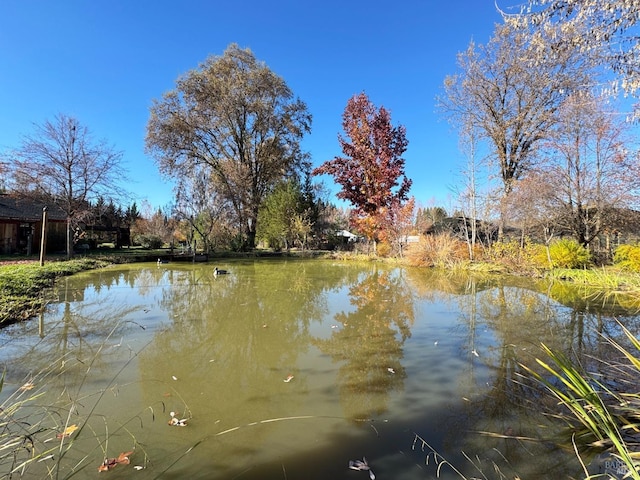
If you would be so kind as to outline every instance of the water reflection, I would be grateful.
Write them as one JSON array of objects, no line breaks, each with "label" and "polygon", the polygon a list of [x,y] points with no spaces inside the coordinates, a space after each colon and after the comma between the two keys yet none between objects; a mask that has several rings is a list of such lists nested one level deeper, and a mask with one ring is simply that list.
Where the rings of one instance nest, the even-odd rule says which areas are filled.
[{"label": "water reflection", "polygon": [[328,355],[338,367],[338,386],[345,416],[354,419],[364,419],[387,412],[388,406],[388,393],[392,390],[401,390],[406,373],[402,364],[403,354],[402,346],[411,333],[410,327],[415,322],[414,295],[408,286],[401,270],[383,271],[375,267],[358,281],[348,286],[348,296],[352,309],[348,311],[342,310],[334,314],[331,327],[336,331],[329,338],[314,338],[310,341],[323,353]]},{"label": "water reflection", "polygon": [[[526,478],[563,478],[580,472],[571,455],[550,444],[558,427],[541,416],[545,397],[523,377],[523,364],[534,366],[540,342],[597,367],[592,357],[611,358],[614,354],[601,335],[622,338],[615,321],[621,318],[632,331],[638,330],[637,316],[619,305],[587,300],[575,302],[574,291],[563,286],[512,278],[480,278],[374,264],[355,265],[321,261],[235,261],[225,266],[232,274],[217,277],[206,263],[120,266],[66,278],[56,286],[58,302],[44,314],[44,336],[38,335],[38,321],[15,325],[0,332],[0,359],[7,367],[7,394],[33,375],[58,412],[46,427],[59,431],[67,411],[74,423],[87,425],[61,463],[61,471],[69,475],[73,464],[89,465],[75,478],[89,478],[105,457],[136,448],[132,461],[145,469],[135,473],[138,478],[349,478],[348,460],[366,456],[378,478],[434,478],[436,467],[424,463],[429,451],[412,442],[421,437],[470,476],[475,468],[461,452],[473,457],[489,478],[497,478],[495,464],[506,474]],[[171,410],[187,421],[187,427],[168,427]],[[33,478],[41,478],[45,465],[35,465]],[[112,474],[127,476],[131,471],[120,465]],[[439,478],[456,478],[447,468]],[[35,373],[48,371],[46,380]]]}]

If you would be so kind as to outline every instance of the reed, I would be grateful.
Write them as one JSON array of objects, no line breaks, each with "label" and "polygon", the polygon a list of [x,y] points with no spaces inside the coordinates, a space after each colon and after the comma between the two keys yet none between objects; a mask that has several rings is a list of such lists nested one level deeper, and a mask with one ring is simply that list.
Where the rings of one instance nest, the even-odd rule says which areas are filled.
[{"label": "reed", "polygon": [[[109,470],[121,463],[129,463],[129,456],[135,452],[136,469],[147,468],[150,462],[145,446],[138,438],[138,432],[142,432],[145,422],[155,422],[158,412],[166,413],[166,406],[161,400],[138,411],[127,412],[120,418],[106,417],[100,408],[105,396],[115,388],[118,377],[136,359],[135,354],[116,371],[109,382],[97,390],[87,392],[86,386],[90,381],[90,374],[118,328],[116,325],[105,338],[89,361],[81,361],[72,354],[53,360],[47,369],[19,381],[20,386],[10,393],[6,392],[6,370],[0,377],[0,394],[4,399],[0,406],[0,479],[25,477],[57,480],[72,478],[88,468],[92,472]],[[66,389],[56,396],[47,390],[59,384],[59,379],[78,367],[85,372],[77,386],[71,391]],[[190,412],[188,406],[184,403],[184,412]],[[173,393],[183,401],[178,392]],[[114,458],[116,452],[123,452]]]},{"label": "reed", "polygon": [[[572,445],[584,468],[586,478],[593,478],[585,466],[593,452],[608,453],[623,463],[628,472],[625,477],[640,480],[640,396],[637,392],[637,379],[640,374],[640,342],[624,325],[618,324],[630,346],[625,346],[611,338],[606,339],[622,356],[623,360],[618,362],[600,360],[604,374],[593,374],[585,371],[580,365],[563,354],[553,351],[544,344],[543,349],[549,360],[536,359],[542,370],[542,374],[522,364],[531,377],[544,386],[549,393],[558,400],[564,410],[553,413],[568,424]],[[616,378],[614,386],[603,378]]]}]

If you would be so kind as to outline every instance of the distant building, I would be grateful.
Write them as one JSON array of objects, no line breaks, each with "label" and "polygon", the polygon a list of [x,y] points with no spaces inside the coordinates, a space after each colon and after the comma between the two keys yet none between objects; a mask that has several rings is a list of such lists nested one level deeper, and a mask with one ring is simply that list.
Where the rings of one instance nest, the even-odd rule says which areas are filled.
[{"label": "distant building", "polygon": [[336,232],[336,237],[340,237],[344,239],[345,239],[346,242],[350,243],[355,242],[358,240],[358,236],[346,230],[340,230]]},{"label": "distant building", "polygon": [[46,249],[47,253],[65,250],[66,222],[66,215],[54,205],[47,205],[45,203],[9,194],[0,194],[0,254],[33,254],[39,252],[40,246],[42,229],[43,207],[47,206],[47,240]]}]

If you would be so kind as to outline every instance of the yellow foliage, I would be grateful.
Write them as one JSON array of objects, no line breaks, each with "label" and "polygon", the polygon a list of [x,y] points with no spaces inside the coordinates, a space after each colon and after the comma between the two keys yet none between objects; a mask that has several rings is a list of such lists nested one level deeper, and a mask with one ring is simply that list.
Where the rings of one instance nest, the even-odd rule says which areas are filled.
[{"label": "yellow foliage", "polygon": [[391,254],[392,250],[392,248],[391,244],[387,241],[382,241],[377,244],[376,248],[376,252],[378,256],[383,257],[387,257]]}]

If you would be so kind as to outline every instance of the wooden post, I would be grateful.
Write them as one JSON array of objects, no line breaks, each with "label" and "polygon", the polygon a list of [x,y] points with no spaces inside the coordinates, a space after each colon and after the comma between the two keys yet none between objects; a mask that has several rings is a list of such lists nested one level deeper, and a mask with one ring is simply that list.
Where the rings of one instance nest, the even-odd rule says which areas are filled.
[{"label": "wooden post", "polygon": [[44,206],[43,209],[42,225],[41,232],[41,237],[40,260],[40,266],[44,266],[44,261],[46,246],[46,239],[47,217],[47,206]]}]

